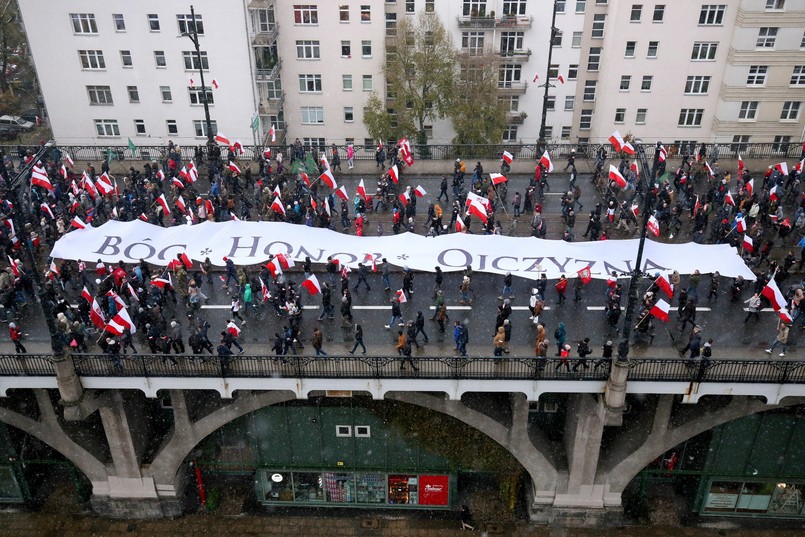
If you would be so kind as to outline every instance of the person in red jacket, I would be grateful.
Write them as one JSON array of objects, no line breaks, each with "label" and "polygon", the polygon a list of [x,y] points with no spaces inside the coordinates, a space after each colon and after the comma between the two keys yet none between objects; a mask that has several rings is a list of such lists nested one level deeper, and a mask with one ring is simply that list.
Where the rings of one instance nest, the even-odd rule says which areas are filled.
[{"label": "person in red jacket", "polygon": [[9,332],[11,340],[14,342],[15,348],[15,353],[27,353],[26,348],[22,345],[21,341],[22,337],[22,333],[20,329],[13,322],[9,324]]}]

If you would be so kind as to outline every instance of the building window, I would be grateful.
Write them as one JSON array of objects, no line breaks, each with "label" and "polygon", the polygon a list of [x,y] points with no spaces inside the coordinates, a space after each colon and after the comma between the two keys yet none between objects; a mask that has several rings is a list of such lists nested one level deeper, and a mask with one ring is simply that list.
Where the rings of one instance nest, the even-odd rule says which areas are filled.
[{"label": "building window", "polygon": [[524,32],[502,32],[501,35],[500,48],[500,52],[504,55],[523,50],[523,46]]},{"label": "building window", "polygon": [[362,23],[371,22],[371,5],[360,5],[360,15]]},{"label": "building window", "polygon": [[740,120],[755,120],[757,112],[758,105],[758,101],[742,101],[740,106],[738,118]]},{"label": "building window", "polygon": [[784,9],[785,4],[785,0],[766,0],[766,10],[780,10]]},{"label": "building window", "polygon": [[159,19],[157,14],[148,14],[147,17],[150,32],[160,32],[160,24]]},{"label": "building window", "polygon": [[[730,147],[730,151],[734,153],[742,152],[746,152],[748,149],[748,144],[750,140],[750,135],[734,135]],[[695,142],[691,142],[690,145],[691,147],[695,146]]]},{"label": "building window", "polygon": [[471,54],[479,54],[483,53],[485,32],[462,32],[462,49],[466,50]]},{"label": "building window", "polygon": [[560,30],[555,30],[552,42],[552,46],[555,47],[560,47],[562,46],[563,36],[563,32]]},{"label": "building window", "polygon": [[396,30],[397,14],[395,13],[386,13],[386,36],[396,36]]},{"label": "building window", "polygon": [[320,59],[320,42],[317,40],[296,40],[297,58],[299,59]]},{"label": "building window", "polygon": [[754,86],[761,86],[765,85],[768,66],[750,66],[748,75],[747,80],[747,85]]},{"label": "building window", "polygon": [[630,22],[640,22],[642,13],[642,5],[638,4],[633,4],[631,8],[630,18]]},{"label": "building window", "polygon": [[708,93],[711,76],[688,76],[686,82],[684,93],[687,95],[705,95]]},{"label": "building window", "polygon": [[544,132],[546,140],[547,139],[551,139],[553,134],[553,126],[546,126]]},{"label": "building window", "polygon": [[363,438],[367,438],[371,436],[370,426],[362,425],[355,425],[355,437]]},{"label": "building window", "polygon": [[89,103],[92,105],[113,105],[113,101],[110,86],[86,86],[89,97]]},{"label": "building window", "polygon": [[324,124],[324,112],[323,107],[317,106],[302,106],[301,109],[301,124]]},{"label": "building window", "polygon": [[596,94],[597,80],[586,80],[583,93],[583,101],[588,102],[595,101]]},{"label": "building window", "polygon": [[588,57],[587,71],[597,71],[599,70],[602,47],[591,47]]},{"label": "building window", "polygon": [[575,97],[573,96],[566,96],[565,99],[565,105],[564,109],[567,111],[572,111],[574,108],[575,101]]},{"label": "building window", "polygon": [[342,76],[342,87],[343,91],[351,91],[353,90],[353,86],[352,75],[350,74],[345,74],[343,75]]},{"label": "building window", "polygon": [[621,77],[619,89],[624,92],[628,92],[630,89],[631,75],[622,75]]},{"label": "building window", "polygon": [[96,70],[105,69],[105,63],[102,50],[78,50],[82,69],[91,70]]},{"label": "building window", "polygon": [[318,93],[322,92],[322,88],[321,75],[315,74],[300,74],[298,76],[300,93]]},{"label": "building window", "polygon": [[625,47],[625,52],[624,54],[626,58],[633,58],[635,57],[636,47],[636,41],[627,41]]},{"label": "building window", "polygon": [[166,120],[166,127],[168,135],[177,135],[178,133],[178,128],[176,120]]},{"label": "building window", "polygon": [[344,121],[349,123],[354,122],[354,116],[353,107],[344,107]]},{"label": "building window", "polygon": [[564,140],[569,140],[570,138],[571,130],[571,126],[562,126],[561,131],[561,139]]},{"label": "building window", "polygon": [[362,87],[363,91],[372,91],[373,89],[373,76],[371,75],[363,75],[362,78]]},{"label": "building window", "polygon": [[591,128],[593,109],[582,109],[579,118],[579,130],[590,130]]},{"label": "building window", "polygon": [[[462,12],[465,17],[486,17],[486,0],[463,0],[463,8]],[[506,2],[504,2],[504,14],[506,14]],[[516,14],[515,12],[510,14]]]},{"label": "building window", "polygon": [[[193,123],[195,137],[200,138],[207,138],[207,125],[205,120],[194,120]],[[217,133],[217,122],[213,119],[210,123],[210,127],[212,131],[211,135],[215,136]]]},{"label": "building window", "polygon": [[95,119],[94,122],[97,134],[100,137],[111,137],[120,135],[119,127],[117,121],[112,119]]},{"label": "building window", "polygon": [[344,58],[351,58],[351,42],[349,41],[341,41],[341,57]]},{"label": "building window", "polygon": [[603,38],[604,34],[606,14],[595,14],[594,16],[591,35],[592,38]]},{"label": "building window", "polygon": [[302,139],[303,145],[306,149],[316,148],[320,150],[325,150],[326,142],[325,138],[317,137],[306,137]]},{"label": "building window", "polygon": [[778,28],[774,27],[760,27],[758,33],[756,44],[756,48],[774,48],[778,31]]},{"label": "building window", "polygon": [[641,82],[641,92],[650,92],[652,87],[653,79],[653,75],[644,75]]},{"label": "building window", "polygon": [[194,28],[196,33],[199,35],[204,35],[204,29],[202,17],[200,14],[195,14],[195,19],[193,19],[193,15],[189,14],[178,14],[177,19],[178,29],[180,34],[190,34],[194,33]]},{"label": "building window", "polygon": [[123,14],[113,14],[113,21],[115,28],[116,32],[125,32],[126,30],[125,22]]},{"label": "building window", "polygon": [[569,64],[568,69],[568,80],[576,80],[578,77],[578,64]]},{"label": "building window", "polygon": [[574,48],[580,48],[582,40],[583,34],[582,32],[573,32],[572,36],[571,47]]},{"label": "building window", "polygon": [[722,25],[726,8],[726,5],[714,5],[706,4],[701,7],[699,21],[699,25]]},{"label": "building window", "polygon": [[784,121],[798,120],[801,106],[802,103],[799,101],[787,101],[784,102],[780,119]]},{"label": "building window", "polygon": [[170,86],[160,86],[160,90],[162,102],[164,103],[168,103],[172,102],[172,94]]},{"label": "building window", "polygon": [[433,13],[435,10],[435,0],[426,0],[425,3],[425,12],[429,13]]},{"label": "building window", "polygon": [[294,5],[293,9],[294,13],[294,23],[300,25],[318,25],[317,5]]},{"label": "building window", "polygon": [[252,31],[255,33],[268,33],[274,30],[276,26],[275,16],[273,7],[266,9],[256,9],[250,10],[251,16]]},{"label": "building window", "polygon": [[166,60],[164,51],[154,51],[154,55],[156,67],[159,68],[165,68],[166,66]]},{"label": "building window", "polygon": [[696,61],[715,61],[718,46],[718,42],[695,42],[692,49],[691,60]]},{"label": "building window", "polygon": [[513,142],[517,140],[517,134],[518,130],[516,125],[509,125],[504,128],[502,136],[502,140],[505,142]]},{"label": "building window", "polygon": [[121,62],[123,67],[132,67],[133,65],[131,53],[129,50],[121,50],[120,52],[121,58]]},{"label": "building window", "polygon": [[415,13],[415,1],[413,0],[406,0],[405,3],[405,13],[411,14]]},{"label": "building window", "polygon": [[614,120],[615,124],[620,124],[624,123],[625,119],[626,109],[624,108],[617,108],[615,113]]},{"label": "building window", "polygon": [[797,65],[799,66],[794,66],[790,80],[790,85],[805,85],[805,65]]},{"label": "building window", "polygon": [[638,124],[645,124],[646,122],[647,109],[645,108],[638,108],[636,114],[635,119],[635,123]]},{"label": "building window", "polygon": [[586,0],[577,0],[576,3],[575,12],[578,13],[584,13],[586,9]]},{"label": "building window", "polygon": [[519,112],[519,96],[510,96],[502,98],[502,102],[509,112],[514,113]]},{"label": "building window", "polygon": [[665,9],[665,5],[655,5],[653,14],[652,21],[656,23],[663,22],[664,18]]},{"label": "building window", "polygon": [[548,96],[547,100],[546,101],[546,110],[550,111],[554,111],[555,109],[555,96]]},{"label": "building window", "polygon": [[203,105],[205,96],[208,104],[214,104],[214,96],[212,90],[208,89],[205,91],[200,88],[189,87],[188,89],[190,101],[190,105]]},{"label": "building window", "polygon": [[135,133],[137,135],[146,135],[146,129],[144,120],[140,119],[135,119],[134,121]]},{"label": "building window", "polygon": [[98,32],[94,14],[79,13],[79,14],[74,13],[69,15],[72,23],[74,34],[97,34]]},{"label": "building window", "polygon": [[657,41],[650,41],[648,46],[647,53],[647,58],[656,58],[658,53],[659,42]]},{"label": "building window", "polygon": [[499,77],[498,88],[511,88],[515,83],[519,83],[521,80],[521,72],[522,68],[520,65],[504,64],[499,68]]},{"label": "building window", "polygon": [[185,70],[190,71],[198,71],[200,68],[205,71],[209,70],[209,65],[207,53],[206,51],[200,51],[200,58],[201,62],[199,65],[199,58],[194,51],[183,51],[182,54]]},{"label": "building window", "polygon": [[340,22],[345,23],[349,22],[350,18],[349,11],[349,5],[340,5],[339,8],[339,18]]},{"label": "building window", "polygon": [[372,44],[371,40],[363,40],[362,43],[362,58],[371,58],[372,56]]},{"label": "building window", "polygon": [[553,79],[558,78],[559,74],[559,64],[550,64],[548,72],[548,75],[549,79]]},{"label": "building window", "polygon": [[772,145],[772,153],[787,154],[791,143],[792,137],[787,135],[775,135]]},{"label": "building window", "polygon": [[139,103],[140,101],[139,94],[137,86],[127,86],[127,92],[129,97],[130,103]]},{"label": "building window", "polygon": [[683,127],[700,127],[703,116],[703,109],[681,109],[679,117],[678,126]]}]

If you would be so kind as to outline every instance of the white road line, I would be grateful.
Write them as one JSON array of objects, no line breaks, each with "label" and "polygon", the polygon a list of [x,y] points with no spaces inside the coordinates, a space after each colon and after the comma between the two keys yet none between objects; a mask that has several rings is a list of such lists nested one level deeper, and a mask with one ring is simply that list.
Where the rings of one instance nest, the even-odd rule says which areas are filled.
[{"label": "white road line", "polygon": [[231,307],[232,306],[226,305],[216,305],[206,304],[201,306],[201,309],[230,309]]},{"label": "white road line", "polygon": [[[447,306],[448,311],[461,310],[472,310],[472,306]],[[435,310],[435,306],[430,306],[429,309],[431,310]]]},{"label": "white road line", "polygon": [[[760,310],[757,311],[761,312],[770,313],[768,312],[772,312],[776,311],[772,308],[764,308]],[[743,308],[743,311],[747,312],[750,310],[747,308]]]},{"label": "white road line", "polygon": [[604,311],[606,307],[602,306],[588,306],[587,309],[589,311]]},{"label": "white road line", "polygon": [[[512,310],[515,311],[530,311],[529,307],[527,306],[512,306]],[[543,306],[543,311],[547,310],[551,310],[551,306]]]}]

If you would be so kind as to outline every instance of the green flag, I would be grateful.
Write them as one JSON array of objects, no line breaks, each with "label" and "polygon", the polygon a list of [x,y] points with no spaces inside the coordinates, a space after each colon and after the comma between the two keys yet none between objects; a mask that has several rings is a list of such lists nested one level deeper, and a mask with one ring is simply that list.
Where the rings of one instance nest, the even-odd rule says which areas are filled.
[{"label": "green flag", "polygon": [[259,129],[260,120],[259,115],[255,115],[255,116],[252,121],[251,126],[252,131],[255,132]]},{"label": "green flag", "polygon": [[128,140],[128,147],[132,152],[133,153],[136,151],[137,147],[129,137]]}]

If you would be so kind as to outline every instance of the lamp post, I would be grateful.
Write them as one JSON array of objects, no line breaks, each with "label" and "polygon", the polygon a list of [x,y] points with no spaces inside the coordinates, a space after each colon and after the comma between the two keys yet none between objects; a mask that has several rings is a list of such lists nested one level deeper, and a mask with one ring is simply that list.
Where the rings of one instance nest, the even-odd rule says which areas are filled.
[{"label": "lamp post", "polygon": [[212,132],[211,120],[208,99],[208,89],[205,84],[199,37],[197,29],[194,7],[190,5],[191,21],[187,28],[189,30],[181,35],[188,37],[194,45],[195,51],[195,56],[198,68],[201,86],[201,100],[204,109],[207,139],[208,153],[208,157],[211,156],[211,150],[214,146],[214,136]]},{"label": "lamp post", "polygon": [[639,289],[643,276],[642,266],[647,227],[649,219],[653,210],[655,198],[654,185],[649,181],[653,180],[645,174],[650,174],[642,141],[635,140],[634,145],[636,153],[635,158],[639,159],[645,181],[646,189],[642,206],[643,215],[635,264],[630,272],[630,278],[626,310],[624,314],[623,325],[617,351],[617,357],[611,364],[611,368],[606,387],[604,399],[605,406],[611,414],[608,423],[612,425],[620,424],[622,413],[625,409],[626,387],[629,369],[629,360],[630,340],[635,308],[639,298]]},{"label": "lamp post", "polygon": [[13,199],[14,207],[11,217],[17,232],[23,236],[18,236],[32,280],[36,300],[39,304],[46,321],[53,353],[53,361],[62,403],[65,407],[66,418],[78,419],[77,407],[83,396],[83,388],[77,375],[70,355],[65,352],[64,344],[59,336],[54,317],[54,305],[46,296],[42,275],[35,258],[31,241],[24,235],[30,212],[30,207],[25,206],[22,198],[19,194],[20,187],[29,181],[32,169],[56,143],[50,140],[22,167],[13,179],[8,174],[4,177],[8,194]]},{"label": "lamp post", "polygon": [[539,87],[544,87],[543,102],[540,127],[538,144],[540,148],[544,148],[546,143],[545,134],[546,134],[547,108],[549,96],[549,88],[554,86],[550,84],[550,73],[552,57],[552,51],[557,29],[555,25],[556,21],[556,0],[554,0],[553,4],[549,46],[548,53],[546,71],[546,82]]}]

